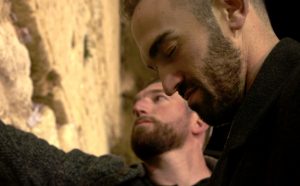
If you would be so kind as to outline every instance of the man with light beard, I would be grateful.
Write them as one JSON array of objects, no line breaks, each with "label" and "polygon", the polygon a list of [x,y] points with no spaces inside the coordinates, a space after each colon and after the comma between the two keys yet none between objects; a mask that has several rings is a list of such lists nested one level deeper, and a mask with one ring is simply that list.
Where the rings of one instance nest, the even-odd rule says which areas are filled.
[{"label": "man with light beard", "polygon": [[132,147],[137,156],[145,163],[129,166],[125,163],[123,158],[111,154],[103,155],[98,157],[90,154],[85,153],[77,149],[65,152],[55,147],[50,145],[45,141],[32,134],[19,130],[0,121],[0,185],[44,185],[55,186],[59,185],[76,186],[96,185],[103,186],[128,186],[171,185],[189,185],[205,186],[216,162],[214,158],[203,155],[204,144],[208,136],[208,126],[198,116],[195,112],[191,111],[187,105],[186,101],[177,94],[169,96],[163,93],[161,81],[150,84],[137,95],[133,110],[136,116],[136,120],[132,132]]},{"label": "man with light beard", "polygon": [[132,148],[135,153],[143,162],[145,173],[123,184],[124,185],[180,185],[189,186],[194,185],[201,186],[206,185],[211,174],[212,165],[213,159],[204,156],[203,151],[208,131],[208,125],[194,112],[188,107],[187,102],[176,93],[171,96],[167,96],[163,91],[162,82],[153,82],[137,94],[133,109],[136,119],[133,127],[131,140]]}]

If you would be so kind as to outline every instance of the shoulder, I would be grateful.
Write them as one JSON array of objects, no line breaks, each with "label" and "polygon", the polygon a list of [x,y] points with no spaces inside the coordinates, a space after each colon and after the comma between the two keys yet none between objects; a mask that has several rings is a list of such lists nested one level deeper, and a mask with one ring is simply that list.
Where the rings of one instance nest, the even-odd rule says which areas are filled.
[{"label": "shoulder", "polygon": [[104,185],[109,186],[124,185],[128,185],[125,183],[130,183],[130,181],[142,177],[145,173],[143,166],[139,164],[131,165],[126,164],[124,160],[120,157],[115,155],[105,155],[98,158],[100,160],[95,161],[96,165],[98,162],[98,166],[93,166],[93,168],[89,169],[89,172],[93,173],[95,172],[99,174],[95,175],[94,180],[98,180],[92,185]]},{"label": "shoulder", "polygon": [[142,163],[138,163],[136,164],[132,164],[130,167],[130,173],[125,177],[123,177],[123,179],[118,186],[150,186],[152,185],[150,180],[147,178],[145,169]]}]

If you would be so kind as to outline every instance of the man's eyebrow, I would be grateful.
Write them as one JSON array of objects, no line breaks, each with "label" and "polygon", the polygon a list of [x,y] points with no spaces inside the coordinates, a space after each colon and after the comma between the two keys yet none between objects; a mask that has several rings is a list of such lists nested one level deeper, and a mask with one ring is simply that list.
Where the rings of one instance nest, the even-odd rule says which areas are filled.
[{"label": "man's eyebrow", "polygon": [[139,96],[139,95],[134,97],[133,103],[137,102],[137,101],[143,97],[153,94],[161,93],[165,94],[163,90],[164,89],[154,89],[149,91],[143,96]]},{"label": "man's eyebrow", "polygon": [[156,57],[160,46],[161,44],[165,39],[165,38],[173,32],[172,30],[169,30],[157,36],[155,40],[151,46],[149,50],[149,55],[151,59],[152,57],[152,59]]}]

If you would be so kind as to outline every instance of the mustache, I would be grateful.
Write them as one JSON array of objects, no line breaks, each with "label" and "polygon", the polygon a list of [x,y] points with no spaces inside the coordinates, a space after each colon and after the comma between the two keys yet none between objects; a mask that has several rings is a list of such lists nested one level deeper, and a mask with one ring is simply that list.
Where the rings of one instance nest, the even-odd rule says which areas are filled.
[{"label": "mustache", "polygon": [[144,120],[149,121],[155,124],[159,122],[157,119],[151,116],[141,116],[137,118],[134,123],[136,125],[141,121],[146,121]]},{"label": "mustache", "polygon": [[193,88],[197,88],[202,87],[200,83],[193,79],[189,79],[191,80],[185,80],[183,81],[177,86],[177,90],[180,96],[184,98],[185,94],[186,93],[188,89]]},{"label": "mustache", "polygon": [[[205,88],[205,87],[202,81],[200,81],[194,78],[187,78],[189,79],[185,79],[177,85],[177,88],[176,86],[178,92],[180,96],[184,98],[186,92],[190,89],[199,89],[204,90]],[[207,91],[209,91],[208,89]]]}]

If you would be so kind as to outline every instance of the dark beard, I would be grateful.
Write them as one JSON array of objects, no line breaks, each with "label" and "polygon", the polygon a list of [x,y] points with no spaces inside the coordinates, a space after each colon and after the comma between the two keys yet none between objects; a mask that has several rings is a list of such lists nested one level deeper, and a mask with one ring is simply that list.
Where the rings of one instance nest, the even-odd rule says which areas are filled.
[{"label": "dark beard", "polygon": [[211,32],[208,49],[209,52],[207,57],[203,59],[206,65],[204,69],[204,73],[210,82],[210,84],[214,86],[214,93],[208,92],[207,90],[203,90],[204,102],[199,104],[190,105],[192,109],[196,111],[209,125],[215,126],[220,125],[226,122],[230,122],[235,114],[238,107],[240,103],[241,96],[241,85],[240,81],[241,65],[240,53],[238,49],[234,48],[233,44],[223,36],[220,30],[216,30]]},{"label": "dark beard", "polygon": [[131,139],[131,146],[137,157],[144,161],[149,160],[165,152],[181,147],[187,136],[187,132],[185,131],[176,132],[169,124],[165,124],[160,122],[152,117],[143,117],[153,122],[152,130],[148,128],[151,128],[146,126],[144,127],[140,126],[134,127],[132,132]]},{"label": "dark beard", "polygon": [[217,109],[212,106],[213,104],[213,100],[210,94],[204,94],[203,102],[200,104],[195,103],[191,105],[190,104],[190,108],[199,114],[201,113],[201,117],[205,122],[211,126],[219,126],[225,123],[230,122],[232,121],[233,117],[237,111],[238,105],[233,104],[229,105],[217,105]]}]

